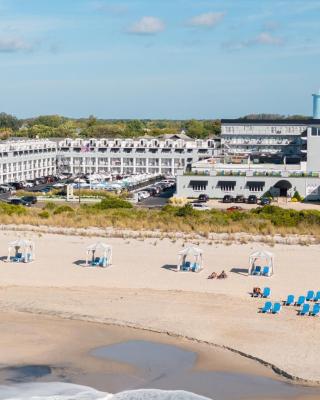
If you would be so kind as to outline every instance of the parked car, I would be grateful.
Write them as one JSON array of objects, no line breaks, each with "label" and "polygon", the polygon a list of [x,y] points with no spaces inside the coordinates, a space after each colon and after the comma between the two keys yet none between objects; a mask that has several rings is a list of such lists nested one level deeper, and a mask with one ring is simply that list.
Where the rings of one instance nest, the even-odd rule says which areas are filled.
[{"label": "parked car", "polygon": [[206,210],[210,210],[210,208],[206,205],[203,203],[192,203],[193,210],[194,209],[203,211]]},{"label": "parked car", "polygon": [[15,182],[10,185],[13,186],[16,190],[20,190],[24,188],[24,185],[20,182]]},{"label": "parked car", "polygon": [[239,206],[232,206],[228,208],[227,209],[228,212],[241,211],[243,210],[243,208]]},{"label": "parked car", "polygon": [[37,197],[35,196],[31,196],[32,195],[28,196],[23,196],[21,199],[28,203],[32,204],[36,204],[37,202]]},{"label": "parked car", "polygon": [[0,186],[7,192],[10,192],[14,194],[16,191],[16,190],[12,185],[8,184],[4,184]]},{"label": "parked car", "polygon": [[247,203],[250,204],[257,204],[258,200],[256,195],[250,195],[248,198]]},{"label": "parked car", "polygon": [[207,202],[209,200],[209,196],[206,194],[200,194],[198,197],[198,201],[201,202]]},{"label": "parked car", "polygon": [[9,200],[9,204],[16,205],[26,206],[30,207],[31,205],[31,203],[29,203],[23,200],[23,199],[18,198],[14,198]]},{"label": "parked car", "polygon": [[235,203],[245,203],[245,197],[242,195],[237,195],[235,199]]},{"label": "parked car", "polygon": [[47,186],[43,188],[38,191],[45,194],[48,193],[52,190],[52,187],[51,186]]},{"label": "parked car", "polygon": [[271,199],[267,197],[263,197],[262,199],[261,197],[260,204],[260,205],[264,206],[266,205],[270,205],[271,203]]},{"label": "parked car", "polygon": [[223,203],[232,203],[233,201],[233,197],[230,195],[225,195],[223,198]]}]

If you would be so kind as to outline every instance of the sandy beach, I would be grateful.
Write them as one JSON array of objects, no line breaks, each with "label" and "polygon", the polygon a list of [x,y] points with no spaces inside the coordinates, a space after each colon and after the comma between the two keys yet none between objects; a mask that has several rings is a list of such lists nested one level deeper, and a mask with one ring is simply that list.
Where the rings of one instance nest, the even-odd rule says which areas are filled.
[{"label": "sandy beach", "polygon": [[[68,319],[133,327],[190,339],[228,349],[256,360],[272,368],[276,372],[302,383],[320,383],[318,360],[320,345],[318,338],[319,318],[298,317],[296,307],[284,308],[280,315],[263,315],[258,312],[265,300],[251,298],[249,294],[254,286],[269,286],[272,291],[271,300],[283,300],[290,292],[296,295],[305,294],[308,289],[320,290],[320,271],[318,265],[319,246],[276,245],[270,249],[259,244],[203,245],[205,270],[198,274],[176,272],[171,268],[178,263],[178,252],[183,246],[183,241],[158,240],[108,239],[107,242],[113,246],[113,266],[107,269],[83,268],[81,263],[85,258],[86,246],[100,239],[74,236],[9,232],[0,232],[0,255],[5,257],[7,253],[7,243],[20,236],[32,239],[36,245],[36,260],[30,264],[15,264],[0,262],[0,311],[5,312],[24,312]],[[250,252],[263,247],[275,254],[275,275],[271,278],[248,277],[246,271]],[[214,271],[220,272],[224,268],[229,276],[225,281],[207,280],[207,276]],[[13,355],[8,353],[8,362],[18,362]],[[4,343],[4,334],[0,331],[0,345]]]}]

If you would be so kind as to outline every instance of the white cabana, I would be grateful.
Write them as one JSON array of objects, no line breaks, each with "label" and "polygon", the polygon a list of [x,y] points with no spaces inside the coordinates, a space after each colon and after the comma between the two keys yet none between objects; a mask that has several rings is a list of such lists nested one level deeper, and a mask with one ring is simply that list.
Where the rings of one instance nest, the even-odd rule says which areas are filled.
[{"label": "white cabana", "polygon": [[99,242],[96,243],[91,245],[87,248],[86,266],[94,266],[107,267],[111,265],[112,263],[112,247],[109,245]]},{"label": "white cabana", "polygon": [[250,253],[249,262],[249,275],[253,275],[272,276],[274,273],[274,254],[270,252],[263,250],[259,251],[256,251],[251,254]]},{"label": "white cabana", "polygon": [[198,247],[194,246],[190,246],[185,248],[179,252],[179,259],[178,270],[183,271],[188,271],[199,272],[203,267],[203,250]]},{"label": "white cabana", "polygon": [[8,248],[8,254],[7,261],[10,262],[21,262],[28,263],[33,261],[35,257],[35,247],[33,242],[28,240],[20,239],[18,239],[14,241],[9,243]]}]

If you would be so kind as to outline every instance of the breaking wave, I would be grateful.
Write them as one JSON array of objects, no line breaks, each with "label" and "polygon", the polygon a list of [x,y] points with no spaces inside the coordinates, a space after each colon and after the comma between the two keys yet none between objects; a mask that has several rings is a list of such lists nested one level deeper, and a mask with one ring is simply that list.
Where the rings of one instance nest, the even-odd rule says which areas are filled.
[{"label": "breaking wave", "polygon": [[101,392],[89,387],[65,383],[27,383],[11,386],[0,386],[0,400],[209,400],[209,399],[189,392],[181,391],[163,391],[154,389],[125,391],[117,394],[113,394]]}]

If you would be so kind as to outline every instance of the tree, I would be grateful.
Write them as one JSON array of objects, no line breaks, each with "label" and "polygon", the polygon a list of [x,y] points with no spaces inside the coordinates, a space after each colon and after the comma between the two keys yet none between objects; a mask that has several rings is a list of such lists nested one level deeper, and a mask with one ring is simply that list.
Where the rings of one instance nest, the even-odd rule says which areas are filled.
[{"label": "tree", "polygon": [[6,113],[2,112],[1,114],[0,112],[0,129],[2,128],[6,128],[14,130],[14,131],[19,129],[21,125],[21,123],[16,117]]},{"label": "tree", "polygon": [[33,126],[37,125],[41,125],[49,127],[56,128],[62,125],[66,120],[67,119],[63,117],[58,115],[42,115],[44,116],[40,116],[32,120],[29,125]]},{"label": "tree", "polygon": [[126,131],[130,134],[138,135],[143,133],[144,131],[144,124],[139,120],[132,120],[128,122],[127,123]]}]

